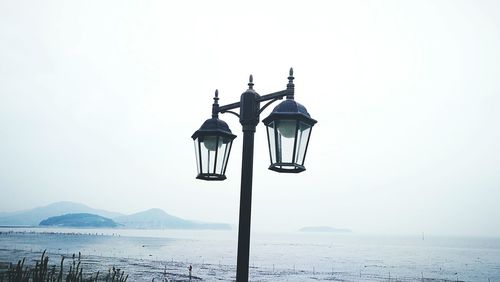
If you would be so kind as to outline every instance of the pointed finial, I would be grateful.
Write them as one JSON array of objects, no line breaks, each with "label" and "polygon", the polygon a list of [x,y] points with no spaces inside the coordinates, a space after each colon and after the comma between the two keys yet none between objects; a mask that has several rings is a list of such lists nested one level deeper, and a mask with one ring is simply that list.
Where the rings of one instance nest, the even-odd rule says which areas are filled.
[{"label": "pointed finial", "polygon": [[218,99],[219,101],[218,94],[219,96],[218,91],[218,89],[216,89],[215,92],[214,99],[213,97],[214,103],[214,104],[218,104]]},{"label": "pointed finial", "polygon": [[253,79],[253,75],[250,75],[249,78],[249,84],[248,82],[249,89],[253,89],[253,84],[254,86]]},{"label": "pointed finial", "polygon": [[293,83],[294,78],[293,73],[293,68],[290,68],[289,73],[289,78],[288,76],[289,83]]},{"label": "pointed finial", "polygon": [[290,68],[289,73],[287,88],[287,99],[294,99],[294,85],[293,81],[294,79],[293,72],[293,68]]},{"label": "pointed finial", "polygon": [[213,97],[214,102],[212,106],[212,117],[214,118],[218,118],[218,112],[219,108],[218,99],[219,101],[218,94],[218,89],[216,89],[215,92],[214,99]]}]

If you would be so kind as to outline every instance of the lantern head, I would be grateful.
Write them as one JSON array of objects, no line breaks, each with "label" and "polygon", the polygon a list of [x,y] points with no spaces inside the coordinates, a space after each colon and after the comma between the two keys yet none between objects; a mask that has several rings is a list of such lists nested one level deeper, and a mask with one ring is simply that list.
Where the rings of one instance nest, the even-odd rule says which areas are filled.
[{"label": "lantern head", "polygon": [[262,120],[267,129],[268,142],[271,164],[269,169],[274,171],[286,173],[298,173],[305,170],[304,163],[312,128],[317,121],[311,118],[305,107],[291,98],[284,101],[277,105],[269,116]]},{"label": "lantern head", "polygon": [[198,174],[197,179],[208,180],[222,180],[226,179],[225,172],[232,145],[232,142],[236,136],[232,134],[227,123],[214,116],[203,123],[199,130],[196,131],[192,136],[194,142]]}]

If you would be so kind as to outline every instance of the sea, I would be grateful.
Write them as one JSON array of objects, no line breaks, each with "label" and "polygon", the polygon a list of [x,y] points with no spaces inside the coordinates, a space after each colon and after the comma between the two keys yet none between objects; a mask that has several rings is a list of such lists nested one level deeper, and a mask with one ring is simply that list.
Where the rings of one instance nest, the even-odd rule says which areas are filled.
[{"label": "sea", "polygon": [[[487,282],[500,281],[500,238],[476,238],[425,236],[418,234],[411,236],[366,235],[351,233],[319,233],[311,232],[277,233],[252,232],[251,241],[249,281],[482,281]],[[0,227],[0,269],[11,263],[15,264],[24,257],[27,265],[34,265],[44,250],[49,258],[49,264],[59,265],[62,257],[68,270],[74,256],[81,255],[83,274],[99,272],[105,275],[114,268],[124,271],[130,281],[191,281],[195,280],[210,281],[235,281],[237,248],[237,231],[96,229],[47,228],[28,228]],[[188,269],[192,267],[191,278]]]}]

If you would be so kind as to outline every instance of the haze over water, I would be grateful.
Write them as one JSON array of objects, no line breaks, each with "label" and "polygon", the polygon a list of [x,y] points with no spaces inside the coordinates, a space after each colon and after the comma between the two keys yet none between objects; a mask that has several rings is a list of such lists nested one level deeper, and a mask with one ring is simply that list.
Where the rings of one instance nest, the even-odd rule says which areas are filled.
[{"label": "haze over water", "polygon": [[[252,281],[295,281],[322,280],[335,278],[359,281],[387,281],[388,277],[396,278],[400,281],[421,281],[422,276],[428,279],[443,279],[451,281],[496,281],[500,279],[500,240],[489,238],[428,237],[423,240],[418,236],[384,236],[349,234],[309,233],[257,233],[253,234],[250,263]],[[50,256],[56,259],[61,254],[70,257],[72,253],[81,252],[83,256],[102,262],[97,265],[88,262],[88,268],[105,270],[113,266],[124,269],[131,274],[134,280],[150,281],[152,277],[161,277],[164,265],[168,266],[171,279],[179,279],[185,274],[187,265],[194,265],[195,275],[209,281],[213,279],[234,280],[236,240],[236,232],[228,231],[197,231],[98,229],[28,228],[1,228],[0,253],[0,260],[16,260],[20,254],[32,254],[46,249]]]}]

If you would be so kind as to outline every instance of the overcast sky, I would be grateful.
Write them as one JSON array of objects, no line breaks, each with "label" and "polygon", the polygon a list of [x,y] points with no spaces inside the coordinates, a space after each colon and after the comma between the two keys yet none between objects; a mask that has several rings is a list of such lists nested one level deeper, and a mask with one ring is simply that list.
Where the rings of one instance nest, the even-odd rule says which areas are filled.
[{"label": "overcast sky", "polygon": [[0,1],[0,211],[20,210],[64,200],[79,202],[98,208],[128,213],[156,207],[183,218],[238,224],[242,136],[240,123],[233,115],[221,115],[238,137],[234,142],[224,182],[197,181],[192,134],[209,117],[214,89],[219,89],[221,104],[236,102],[247,87],[248,75],[254,74],[255,89],[262,95],[285,89],[289,67],[295,67],[296,101],[303,104],[318,122],[313,129],[304,172],[296,175],[280,174],[268,170],[269,158],[264,126],[259,124],[256,135],[252,223],[254,230],[295,230],[306,225],[325,225],[350,229],[362,233],[387,233],[500,236],[500,1],[465,1],[199,1]]}]

